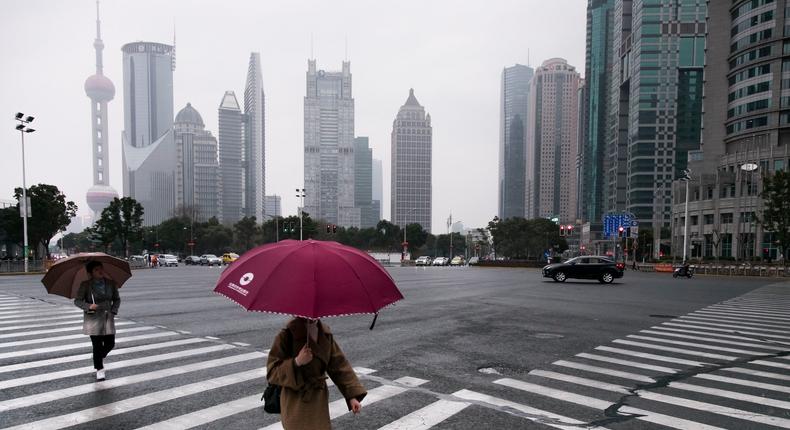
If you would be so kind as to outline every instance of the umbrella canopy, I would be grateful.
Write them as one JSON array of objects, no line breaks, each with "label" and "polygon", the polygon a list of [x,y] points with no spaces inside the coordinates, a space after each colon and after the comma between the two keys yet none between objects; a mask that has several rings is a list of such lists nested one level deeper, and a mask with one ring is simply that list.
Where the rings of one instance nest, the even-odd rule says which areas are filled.
[{"label": "umbrella canopy", "polygon": [[102,263],[105,277],[114,281],[119,288],[132,276],[130,267],[127,261],[102,253],[81,253],[70,257],[59,260],[53,264],[43,278],[42,281],[49,294],[55,294],[71,299],[75,298],[80,284],[91,277],[86,270],[86,264],[90,261],[96,261]]},{"label": "umbrella canopy", "polygon": [[248,310],[278,313],[314,319],[342,315],[376,313],[382,308],[404,298],[390,275],[378,262],[365,252],[333,242],[309,240],[301,241],[288,240],[259,247],[249,251],[228,267],[220,278],[214,291],[227,297]]}]

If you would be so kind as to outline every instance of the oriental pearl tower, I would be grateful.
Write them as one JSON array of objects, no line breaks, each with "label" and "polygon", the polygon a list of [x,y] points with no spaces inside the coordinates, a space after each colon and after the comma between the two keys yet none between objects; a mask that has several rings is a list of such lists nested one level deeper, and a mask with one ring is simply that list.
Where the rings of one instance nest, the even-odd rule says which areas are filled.
[{"label": "oriental pearl tower", "polygon": [[103,73],[102,53],[104,46],[100,31],[99,4],[98,0],[96,5],[97,15],[96,26],[97,34],[94,44],[96,56],[96,73],[85,80],[84,88],[87,95],[91,100],[92,148],[93,186],[88,191],[86,197],[88,205],[94,213],[94,221],[100,216],[102,211],[119,194],[109,184],[109,157],[107,113],[107,103],[114,98],[115,88],[113,84]]}]

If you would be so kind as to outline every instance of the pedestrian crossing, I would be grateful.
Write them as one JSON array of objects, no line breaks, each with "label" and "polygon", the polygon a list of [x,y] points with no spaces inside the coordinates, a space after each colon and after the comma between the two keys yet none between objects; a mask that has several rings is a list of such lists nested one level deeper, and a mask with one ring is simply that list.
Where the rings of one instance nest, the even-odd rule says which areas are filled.
[{"label": "pedestrian crossing", "polygon": [[[427,375],[424,379],[405,374],[386,380],[375,368],[355,367],[368,389],[361,417],[353,417],[337,390],[330,390],[329,413],[336,427],[395,429],[461,428],[455,418],[478,414],[483,408],[521,422],[524,428],[599,429],[629,428],[702,430],[790,428],[790,290],[785,286],[769,286],[635,332],[520,376],[491,375],[474,386],[440,393]],[[227,342],[217,337],[199,337],[186,332],[119,318],[116,348],[107,359],[108,380],[96,383],[91,361],[91,341],[81,333],[81,312],[71,307],[0,294],[0,429],[121,428],[155,430],[222,428],[270,430],[283,429],[278,416],[262,412],[261,394],[265,386],[266,352],[241,342]],[[397,416],[377,418],[377,409],[398,406]]]}]

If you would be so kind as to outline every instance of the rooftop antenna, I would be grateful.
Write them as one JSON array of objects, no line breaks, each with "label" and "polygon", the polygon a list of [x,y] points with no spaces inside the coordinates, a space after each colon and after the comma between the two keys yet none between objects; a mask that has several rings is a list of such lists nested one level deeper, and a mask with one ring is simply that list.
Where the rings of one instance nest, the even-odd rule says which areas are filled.
[{"label": "rooftop antenna", "polygon": [[173,21],[173,46],[171,58],[172,62],[172,71],[175,71],[176,67],[176,21],[174,16]]},{"label": "rooftop antenna", "polygon": [[530,60],[530,49],[528,48],[527,62],[527,66],[530,67],[531,67]]}]

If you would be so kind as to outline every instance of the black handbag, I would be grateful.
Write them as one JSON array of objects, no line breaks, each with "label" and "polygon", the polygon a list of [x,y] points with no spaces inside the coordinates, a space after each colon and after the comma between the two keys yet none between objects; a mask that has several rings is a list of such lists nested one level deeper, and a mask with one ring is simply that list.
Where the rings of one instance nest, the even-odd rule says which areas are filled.
[{"label": "black handbag", "polygon": [[[271,414],[280,414],[281,412],[280,398],[282,390],[281,386],[269,383],[266,388],[262,396],[261,400],[264,401],[264,412]],[[289,329],[285,329],[287,342],[289,350],[290,350],[291,337]]]}]

